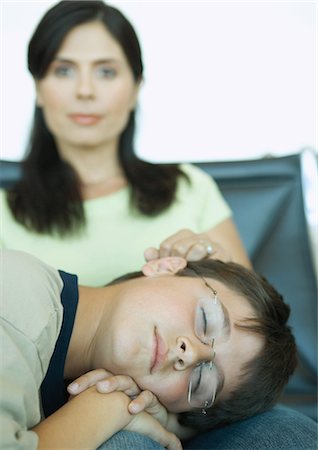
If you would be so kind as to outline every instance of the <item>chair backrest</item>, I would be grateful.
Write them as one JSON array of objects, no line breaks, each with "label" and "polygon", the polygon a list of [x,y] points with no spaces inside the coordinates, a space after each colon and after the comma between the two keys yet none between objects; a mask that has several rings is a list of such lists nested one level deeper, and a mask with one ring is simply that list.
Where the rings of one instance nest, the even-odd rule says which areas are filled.
[{"label": "chair backrest", "polygon": [[210,163],[201,163],[197,165],[213,176],[232,209],[234,219],[254,266],[255,270],[264,275],[280,292],[291,307],[290,323],[293,329],[297,342],[299,354],[299,365],[286,390],[282,400],[316,419],[317,369],[317,286],[309,244],[303,197],[301,165],[301,154],[284,157],[253,160]]},{"label": "chair backrest", "polygon": [[[317,343],[317,286],[309,246],[304,209],[300,155],[244,161],[238,161],[195,163],[215,179],[233,211],[233,217],[256,270],[265,276],[283,296],[292,309],[290,322],[295,334],[299,351],[299,365],[287,388],[282,401],[316,419]],[[0,186],[6,188],[13,184],[20,177],[21,171],[20,163],[16,162],[2,161],[0,165]]]},{"label": "chair backrest", "polygon": [[18,181],[21,175],[21,163],[17,161],[9,161],[1,160],[0,163],[0,188],[4,188],[4,189],[8,188],[13,185],[17,181]]}]

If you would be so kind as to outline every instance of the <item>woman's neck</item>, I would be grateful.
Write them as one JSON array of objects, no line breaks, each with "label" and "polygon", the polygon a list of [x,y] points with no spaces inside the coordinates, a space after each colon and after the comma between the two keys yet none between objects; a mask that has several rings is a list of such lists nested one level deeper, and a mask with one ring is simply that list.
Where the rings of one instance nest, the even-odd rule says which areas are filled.
[{"label": "woman's neck", "polygon": [[84,200],[105,196],[115,192],[123,188],[128,183],[118,160],[117,146],[115,142],[110,145],[91,148],[84,148],[74,147],[64,144],[59,146],[60,156],[71,165],[78,175],[81,183],[82,196]]}]

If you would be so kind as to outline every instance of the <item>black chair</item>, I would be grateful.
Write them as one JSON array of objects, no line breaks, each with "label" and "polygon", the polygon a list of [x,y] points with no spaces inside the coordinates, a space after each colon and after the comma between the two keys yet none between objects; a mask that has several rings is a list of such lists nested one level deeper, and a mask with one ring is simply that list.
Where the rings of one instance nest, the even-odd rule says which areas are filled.
[{"label": "black chair", "polygon": [[317,286],[309,244],[304,207],[301,166],[301,154],[291,156],[254,160],[196,164],[212,176],[213,176],[232,209],[234,219],[255,269],[266,277],[277,289],[291,306],[291,315],[290,322],[296,338],[299,352],[299,365],[282,398],[282,402],[317,420]]},{"label": "black chair", "polygon": [[[292,309],[290,322],[295,334],[299,351],[299,365],[288,385],[282,398],[282,402],[312,418],[317,419],[317,323],[317,286],[309,247],[305,217],[301,175],[301,155],[297,154],[292,156],[244,161],[238,161],[195,163],[215,179],[233,211],[233,218],[239,230],[255,269],[262,274],[282,293]],[[21,171],[20,162],[1,161],[0,166],[0,186],[7,189],[20,177]]]}]

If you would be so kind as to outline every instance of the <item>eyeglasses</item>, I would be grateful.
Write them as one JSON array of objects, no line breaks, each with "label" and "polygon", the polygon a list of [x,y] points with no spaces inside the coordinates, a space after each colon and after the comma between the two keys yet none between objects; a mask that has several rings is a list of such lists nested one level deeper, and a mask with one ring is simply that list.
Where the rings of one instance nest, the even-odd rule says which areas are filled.
[{"label": "eyeglasses", "polygon": [[215,357],[214,344],[215,338],[222,334],[225,321],[225,315],[221,304],[217,296],[217,292],[208,284],[204,277],[195,272],[203,281],[205,285],[212,294],[212,298],[203,298],[198,301],[195,312],[195,320],[194,327],[195,333],[202,343],[211,346],[212,357],[210,361],[202,362],[195,367],[191,373],[188,392],[188,401],[191,406],[195,408],[202,408],[202,412],[206,414],[205,409],[211,407],[215,400],[218,384],[218,376],[216,368],[213,362]]}]

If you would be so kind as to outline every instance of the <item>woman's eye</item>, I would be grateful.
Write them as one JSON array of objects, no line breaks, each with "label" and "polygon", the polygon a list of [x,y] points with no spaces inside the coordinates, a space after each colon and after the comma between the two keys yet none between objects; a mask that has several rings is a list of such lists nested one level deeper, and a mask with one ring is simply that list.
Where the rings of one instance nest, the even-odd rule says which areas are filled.
[{"label": "woman's eye", "polygon": [[98,76],[101,78],[114,79],[117,74],[116,70],[112,68],[106,67],[99,67],[97,71]]},{"label": "woman's eye", "polygon": [[57,66],[54,70],[54,74],[59,77],[69,77],[73,75],[74,74],[74,70],[73,67],[66,65],[60,65],[62,66]]}]

